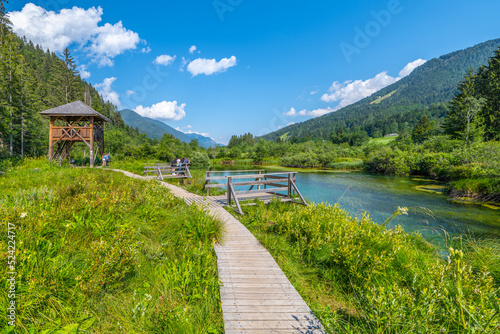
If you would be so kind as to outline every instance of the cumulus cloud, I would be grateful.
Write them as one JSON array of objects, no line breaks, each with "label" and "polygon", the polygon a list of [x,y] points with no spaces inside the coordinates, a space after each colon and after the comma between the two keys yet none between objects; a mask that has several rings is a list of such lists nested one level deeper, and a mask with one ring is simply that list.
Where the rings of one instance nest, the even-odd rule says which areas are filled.
[{"label": "cumulus cloud", "polygon": [[127,96],[130,96],[136,94],[136,92],[132,90],[127,90],[126,93]]},{"label": "cumulus cloud", "polygon": [[426,63],[426,60],[422,59],[418,59],[412,62],[411,62],[404,67],[403,70],[400,71],[399,76],[400,77],[402,78],[408,75],[416,68]]},{"label": "cumulus cloud", "polygon": [[387,72],[381,72],[374,77],[363,81],[364,80],[347,81],[343,83],[336,81],[333,83],[329,89],[329,93],[322,96],[321,99],[326,102],[335,102],[339,101],[339,106],[344,107],[371,95],[381,89],[400,80],[401,78],[395,78],[388,75]]},{"label": "cumulus cloud", "polygon": [[111,59],[121,54],[127,50],[136,49],[138,44],[141,42],[138,34],[130,30],[125,29],[121,21],[119,22],[113,25],[107,23],[103,26],[97,28],[97,34],[92,38],[91,45],[87,49],[101,66],[112,66],[113,62]]},{"label": "cumulus cloud", "polygon": [[289,111],[285,112],[283,112],[283,115],[290,116],[296,116],[297,114],[296,110],[294,110],[296,109],[292,107]]},{"label": "cumulus cloud", "polygon": [[77,44],[85,50],[91,58],[101,66],[113,66],[112,58],[128,50],[135,49],[141,41],[138,34],[123,27],[122,21],[113,25],[106,22],[102,27],[98,25],[102,19],[103,11],[101,7],[92,7],[86,10],[75,6],[70,9],[63,9],[58,12],[48,11],[32,3],[27,3],[20,12],[14,11],[10,13],[13,31],[20,36],[25,36],[35,44],[39,44],[44,48],[59,53],[72,44]]},{"label": "cumulus cloud", "polygon": [[[295,117],[296,116],[303,116],[318,117],[337,110],[341,108],[329,108],[331,107],[324,108],[320,108],[312,110],[310,110],[304,109],[297,112],[293,106],[289,111],[285,112],[283,112],[283,115]],[[289,124],[286,125],[294,124],[294,122],[290,122]]]},{"label": "cumulus cloud", "polygon": [[192,75],[193,77],[200,74],[211,75],[217,73],[226,71],[229,68],[235,66],[237,61],[235,56],[231,56],[230,58],[224,58],[217,62],[215,59],[209,59],[199,58],[192,61],[188,64],[187,69]]},{"label": "cumulus cloud", "polygon": [[122,108],[121,103],[119,99],[119,94],[115,91],[113,91],[111,86],[116,79],[116,77],[112,77],[108,78],[105,78],[103,82],[104,83],[96,84],[95,87],[102,96],[105,101],[109,101],[115,105],[119,108]]},{"label": "cumulus cloud", "polygon": [[331,86],[328,93],[322,95],[321,100],[327,102],[339,102],[335,109],[337,110],[347,106],[373,94],[378,91],[398,81],[409,74],[417,67],[427,62],[423,59],[419,59],[406,65],[400,72],[398,77],[389,76],[386,71],[379,73],[375,77],[365,80],[346,81],[342,83],[335,81]]},{"label": "cumulus cloud", "polygon": [[191,129],[192,127],[192,125],[186,125],[188,126],[184,126],[183,129]]},{"label": "cumulus cloud", "polygon": [[92,74],[88,71],[85,70],[87,70],[87,66],[85,65],[80,65],[77,69],[82,79],[86,79],[90,77],[91,75]]},{"label": "cumulus cloud", "polygon": [[142,116],[157,119],[161,119],[175,121],[181,120],[186,114],[184,109],[186,105],[185,103],[178,105],[177,101],[162,101],[162,102],[155,104],[150,107],[144,107],[141,105],[138,106],[133,110]]},{"label": "cumulus cloud", "polygon": [[153,62],[154,64],[167,66],[173,63],[173,62],[176,58],[176,56],[164,55],[159,55]]},{"label": "cumulus cloud", "polygon": [[192,45],[189,50],[189,53],[192,54],[197,50],[197,47],[194,45]]}]

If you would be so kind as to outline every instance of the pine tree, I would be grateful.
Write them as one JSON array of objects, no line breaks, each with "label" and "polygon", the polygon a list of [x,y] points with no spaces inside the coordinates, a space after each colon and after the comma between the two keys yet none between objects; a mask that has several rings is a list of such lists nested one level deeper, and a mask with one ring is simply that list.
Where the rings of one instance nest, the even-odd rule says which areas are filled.
[{"label": "pine tree", "polygon": [[65,67],[65,71],[63,73],[63,78],[65,95],[65,99],[66,103],[72,102],[75,97],[75,90],[76,78],[77,74],[75,61],[71,55],[69,48],[65,48],[63,52],[63,59]]},{"label": "pine tree", "polygon": [[485,97],[485,104],[483,112],[483,116],[485,121],[485,136],[487,140],[500,140],[500,47],[495,53],[494,57],[490,58],[488,66],[484,72],[484,80],[482,80],[483,86],[484,84],[482,97]]},{"label": "pine tree", "polygon": [[3,138],[9,142],[9,155],[14,156],[14,119],[16,111],[16,93],[18,92],[16,72],[16,64],[18,59],[17,55],[18,53],[16,39],[17,37],[12,33],[7,17],[1,21],[8,24],[0,24],[0,70],[1,82],[0,93],[2,97],[0,100],[0,108],[2,108],[2,116],[7,116],[7,122],[2,127]]},{"label": "pine tree", "polygon": [[424,141],[430,134],[431,129],[432,131],[432,125],[430,121],[426,115],[424,115],[420,120],[418,124],[415,127],[412,133],[412,136],[415,142],[421,142]]},{"label": "pine tree", "polygon": [[457,94],[450,104],[450,108],[447,113],[447,117],[444,122],[445,133],[449,134],[452,138],[465,140],[467,142],[479,141],[483,138],[484,130],[482,111],[485,102],[484,98],[480,97],[477,91],[477,84],[479,76],[475,75],[471,67],[463,80],[459,85]]}]

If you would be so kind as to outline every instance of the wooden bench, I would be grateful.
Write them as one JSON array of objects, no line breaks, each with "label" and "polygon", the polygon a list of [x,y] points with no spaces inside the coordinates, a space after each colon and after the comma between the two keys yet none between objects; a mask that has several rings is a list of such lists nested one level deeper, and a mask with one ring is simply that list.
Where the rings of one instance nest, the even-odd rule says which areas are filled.
[{"label": "wooden bench", "polygon": [[144,168],[144,173],[148,177],[150,172],[155,175],[158,179],[163,180],[166,178],[177,178],[181,179],[188,178],[192,178],[189,168],[189,164],[187,165],[178,166],[169,164],[156,164],[152,165],[148,164]]}]

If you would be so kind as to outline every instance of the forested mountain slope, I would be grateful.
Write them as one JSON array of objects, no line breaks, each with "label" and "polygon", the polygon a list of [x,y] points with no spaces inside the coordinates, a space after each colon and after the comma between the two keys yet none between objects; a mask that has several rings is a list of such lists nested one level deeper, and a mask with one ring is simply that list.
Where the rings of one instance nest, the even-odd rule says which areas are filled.
[{"label": "forested mountain slope", "polygon": [[[488,63],[488,59],[494,55],[494,51],[500,46],[500,39],[494,39],[481,44],[432,59],[414,70],[411,74],[397,82],[354,104],[329,114],[300,123],[291,125],[261,137],[267,140],[275,140],[287,133],[287,137],[329,139],[331,132],[340,127],[346,129],[357,129],[364,130],[372,137],[379,137],[386,134],[413,128],[424,114],[435,122],[440,122],[445,116],[448,109],[448,103],[455,95],[457,91],[457,86],[471,66],[476,70],[481,66]],[[380,96],[384,96],[394,91],[393,95],[381,101],[377,104],[369,104]]]},{"label": "forested mountain slope", "polygon": [[126,125],[136,128],[142,133],[146,134],[148,137],[152,138],[161,139],[164,134],[169,134],[182,141],[182,142],[189,143],[192,139],[197,139],[201,147],[214,147],[218,144],[210,138],[194,133],[187,134],[177,130],[166,124],[160,121],[142,116],[130,109],[125,109],[120,111],[122,117]]}]

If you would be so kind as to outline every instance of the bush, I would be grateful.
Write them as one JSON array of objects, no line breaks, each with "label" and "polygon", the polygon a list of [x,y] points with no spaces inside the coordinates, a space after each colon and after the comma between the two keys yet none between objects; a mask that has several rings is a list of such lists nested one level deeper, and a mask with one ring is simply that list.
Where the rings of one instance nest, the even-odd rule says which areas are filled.
[{"label": "bush", "polygon": [[210,164],[210,158],[209,158],[207,153],[197,152],[196,151],[191,159],[191,165],[194,166],[209,166]]}]

